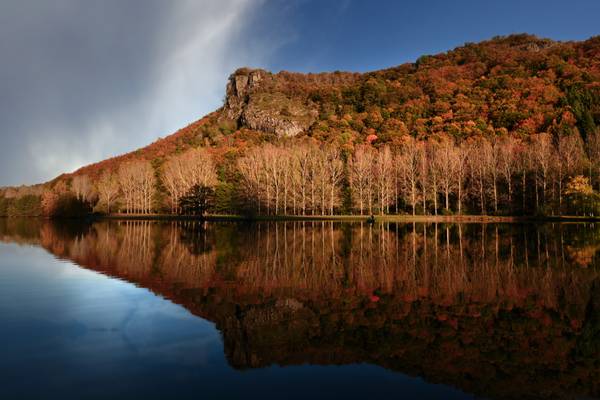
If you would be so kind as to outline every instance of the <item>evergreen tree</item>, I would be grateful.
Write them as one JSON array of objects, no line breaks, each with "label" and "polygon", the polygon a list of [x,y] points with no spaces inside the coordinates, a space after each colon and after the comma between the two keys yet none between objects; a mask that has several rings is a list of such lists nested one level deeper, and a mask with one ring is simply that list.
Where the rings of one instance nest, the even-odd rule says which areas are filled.
[{"label": "evergreen tree", "polygon": [[191,215],[203,215],[213,206],[214,200],[214,190],[210,187],[198,184],[196,184],[183,196],[179,199],[179,207],[182,214]]}]

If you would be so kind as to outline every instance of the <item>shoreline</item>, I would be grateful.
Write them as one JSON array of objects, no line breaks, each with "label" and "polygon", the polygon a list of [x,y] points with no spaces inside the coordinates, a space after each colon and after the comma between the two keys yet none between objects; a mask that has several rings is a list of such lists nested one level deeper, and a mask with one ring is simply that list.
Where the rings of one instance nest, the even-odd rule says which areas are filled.
[{"label": "shoreline", "polygon": [[[370,215],[314,215],[300,216],[296,215],[262,216],[229,215],[209,214],[204,216],[160,214],[111,214],[109,215],[94,215],[89,217],[93,219],[136,220],[181,221],[200,220],[218,222],[237,221],[244,222],[267,221],[320,221],[343,222],[369,222]],[[429,223],[522,223],[526,222],[533,223],[562,222],[600,222],[600,217],[568,216],[548,216],[544,217],[526,216],[455,215],[415,215],[374,215],[374,222]]]},{"label": "shoreline", "polygon": [[0,219],[29,219],[77,220],[86,221],[109,220],[138,220],[161,221],[198,221],[221,222],[249,222],[272,221],[319,221],[342,222],[365,222],[420,223],[540,223],[559,222],[563,223],[594,222],[600,222],[600,217],[582,216],[502,216],[484,215],[374,215],[374,220],[370,220],[371,216],[367,215],[275,215],[257,215],[253,216],[226,214],[208,214],[203,216],[191,215],[156,214],[90,214],[85,216],[71,217],[15,216],[0,216]]}]

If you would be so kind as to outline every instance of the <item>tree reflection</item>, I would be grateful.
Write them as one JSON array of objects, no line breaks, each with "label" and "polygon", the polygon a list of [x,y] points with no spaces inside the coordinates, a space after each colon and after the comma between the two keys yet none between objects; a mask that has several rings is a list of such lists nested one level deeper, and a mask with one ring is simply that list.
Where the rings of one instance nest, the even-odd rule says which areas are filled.
[{"label": "tree reflection", "polygon": [[600,310],[599,225],[590,224],[451,224],[340,223],[328,221],[296,221],[247,224],[194,222],[106,221],[85,225],[64,226],[49,221],[24,223],[17,220],[0,220],[0,240],[41,245],[57,257],[68,259],[84,267],[134,282],[187,307],[191,312],[215,322],[223,334],[226,355],[233,367],[242,368],[308,363],[323,364],[369,362],[489,397],[563,397],[568,395],[599,396],[600,368]]}]

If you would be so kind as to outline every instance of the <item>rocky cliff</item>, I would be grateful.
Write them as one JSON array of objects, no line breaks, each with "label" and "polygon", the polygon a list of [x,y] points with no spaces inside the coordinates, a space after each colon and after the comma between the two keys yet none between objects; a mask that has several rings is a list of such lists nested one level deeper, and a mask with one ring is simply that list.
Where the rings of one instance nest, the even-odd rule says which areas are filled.
[{"label": "rocky cliff", "polygon": [[295,95],[278,92],[274,92],[270,90],[275,82],[274,75],[266,71],[258,69],[239,69],[230,76],[227,86],[224,112],[227,117],[238,122],[238,126],[245,126],[254,130],[273,133],[280,137],[286,137],[295,136],[306,130],[318,119],[318,106],[313,102],[307,101]]}]

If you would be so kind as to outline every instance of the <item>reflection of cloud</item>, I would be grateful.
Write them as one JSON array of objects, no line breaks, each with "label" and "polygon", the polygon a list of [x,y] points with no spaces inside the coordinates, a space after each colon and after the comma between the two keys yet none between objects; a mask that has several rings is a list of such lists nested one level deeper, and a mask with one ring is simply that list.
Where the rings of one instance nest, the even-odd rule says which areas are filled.
[{"label": "reflection of cloud", "polygon": [[159,358],[162,362],[173,363],[178,365],[195,366],[209,365],[212,355],[216,352],[221,354],[222,345],[219,334],[215,333],[207,333],[203,336],[176,339],[158,346],[154,345],[144,349],[143,353],[145,357]]},{"label": "reflection of cloud", "polygon": [[270,39],[253,36],[252,27],[263,5],[263,1],[220,0],[164,2],[156,0],[126,3],[110,0],[92,6],[71,0],[58,0],[48,7],[42,3],[30,4],[26,1],[9,0],[0,6],[0,52],[3,56],[0,85],[0,139],[3,146],[13,148],[13,152],[0,157],[0,185],[47,180],[62,172],[146,145],[158,137],[167,135],[220,106],[227,77],[235,68],[246,65],[260,66],[276,44]]}]

